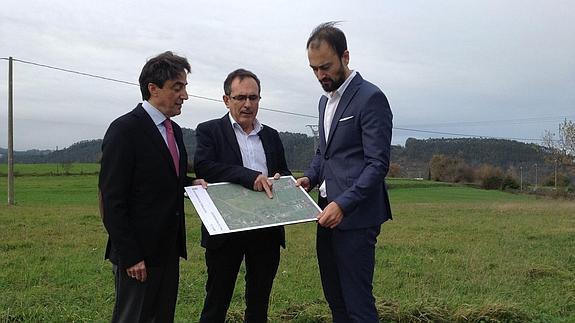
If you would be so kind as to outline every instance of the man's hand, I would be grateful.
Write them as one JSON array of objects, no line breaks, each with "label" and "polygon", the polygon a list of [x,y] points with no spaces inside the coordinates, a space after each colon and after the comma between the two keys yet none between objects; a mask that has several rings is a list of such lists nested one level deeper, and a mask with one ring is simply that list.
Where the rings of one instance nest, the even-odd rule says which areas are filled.
[{"label": "man's hand", "polygon": [[311,189],[310,184],[310,181],[308,177],[301,177],[296,180],[296,187],[303,187],[308,193]]},{"label": "man's hand", "polygon": [[133,266],[126,269],[126,271],[128,276],[137,280],[141,282],[145,282],[147,279],[147,274],[145,262],[142,260]]},{"label": "man's hand", "polygon": [[192,181],[192,185],[203,185],[201,186],[205,189],[207,189],[208,183],[203,179],[196,179]]},{"label": "man's hand", "polygon": [[318,218],[318,222],[321,226],[332,229],[336,227],[342,221],[343,217],[343,212],[339,206],[334,202],[330,202],[324,209],[317,217]]},{"label": "man's hand", "polygon": [[[258,175],[254,182],[254,188],[252,188],[256,191],[265,191],[268,197],[271,199],[273,198],[272,189],[273,183],[265,176],[261,174],[259,175]],[[276,173],[276,175],[280,175],[278,174]]]}]

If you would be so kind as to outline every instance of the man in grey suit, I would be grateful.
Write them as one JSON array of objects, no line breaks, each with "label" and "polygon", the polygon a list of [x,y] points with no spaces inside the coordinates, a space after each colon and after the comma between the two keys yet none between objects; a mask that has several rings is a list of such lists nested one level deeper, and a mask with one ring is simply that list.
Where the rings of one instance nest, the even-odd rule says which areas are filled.
[{"label": "man in grey suit", "polygon": [[329,304],[334,322],[379,322],[372,289],[375,261],[375,247],[382,223],[391,218],[391,209],[384,179],[388,171],[392,128],[392,114],[386,97],[378,87],[363,79],[359,73],[348,68],[349,54],[344,33],[337,27],[335,22],[328,22],[320,25],[314,29],[307,42],[309,64],[325,92],[319,102],[319,125],[320,137],[319,146],[309,168],[304,172],[304,176],[296,182],[307,190],[319,185],[318,205],[323,209],[318,218],[316,247],[324,295]]}]

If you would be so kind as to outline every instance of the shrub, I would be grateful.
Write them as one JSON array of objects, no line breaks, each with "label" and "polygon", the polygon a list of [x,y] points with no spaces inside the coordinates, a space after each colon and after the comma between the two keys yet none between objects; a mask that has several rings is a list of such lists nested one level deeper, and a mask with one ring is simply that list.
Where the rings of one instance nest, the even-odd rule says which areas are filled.
[{"label": "shrub", "polygon": [[519,189],[520,188],[520,184],[517,181],[512,175],[508,174],[507,174],[503,180],[501,184],[501,189],[504,190],[510,189],[515,190]]},{"label": "shrub", "polygon": [[474,174],[473,169],[460,158],[454,158],[441,154],[433,156],[430,162],[430,177],[432,180],[446,182],[474,182]]},{"label": "shrub", "polygon": [[387,177],[399,177],[401,173],[401,166],[397,163],[391,162],[389,168],[388,172]]},{"label": "shrub", "polygon": [[[561,172],[557,173],[557,187],[567,187],[571,184],[571,180],[569,176],[564,173]],[[553,172],[546,180],[544,183],[545,186],[555,186],[555,176]]]},{"label": "shrub", "polygon": [[487,164],[483,164],[479,169],[476,176],[480,182],[480,186],[485,189],[501,189],[503,184],[504,176],[503,172],[500,168]]}]

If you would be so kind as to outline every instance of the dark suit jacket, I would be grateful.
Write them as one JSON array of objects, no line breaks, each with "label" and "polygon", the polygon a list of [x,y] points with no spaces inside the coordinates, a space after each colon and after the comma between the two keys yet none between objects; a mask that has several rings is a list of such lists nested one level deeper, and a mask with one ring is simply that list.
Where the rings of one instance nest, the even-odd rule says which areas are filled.
[{"label": "dark suit jacket", "polygon": [[[197,145],[194,160],[194,165],[196,176],[202,178],[211,183],[220,182],[229,182],[239,184],[249,189],[253,189],[254,182],[260,172],[243,167],[241,152],[233,129],[228,114],[223,117],[199,124],[196,129]],[[285,246],[285,236],[283,227],[273,227],[245,232],[233,233],[215,236],[211,237],[203,225],[201,245],[206,248],[218,248],[230,237],[242,237],[248,240],[253,240],[255,244],[260,241],[275,242]],[[264,148],[269,177],[278,172],[282,175],[291,175],[286,163],[283,145],[276,130],[264,125],[262,130],[258,133]]]},{"label": "dark suit jacket", "polygon": [[182,138],[181,128],[172,121],[176,141],[180,154],[180,176],[177,177],[168,147],[154,123],[140,103],[135,109],[112,122],[103,139],[99,187],[102,197],[103,221],[109,236],[105,257],[122,268],[127,268],[144,259],[147,266],[161,265],[171,257],[177,255],[186,258],[184,207],[183,187],[190,181],[185,175],[187,170],[187,154]]},{"label": "dark suit jacket", "polygon": [[323,95],[319,103],[319,123],[320,137],[318,149],[310,166],[303,174],[310,179],[312,187],[326,181],[328,202],[335,201],[344,212],[344,218],[338,226],[339,229],[359,229],[378,225],[392,217],[387,190],[384,180],[389,168],[390,149],[392,129],[392,114],[386,97],[379,88],[364,79],[357,73],[344,92],[336,109],[331,126],[327,144],[325,140],[324,125],[324,114],[328,98]]}]

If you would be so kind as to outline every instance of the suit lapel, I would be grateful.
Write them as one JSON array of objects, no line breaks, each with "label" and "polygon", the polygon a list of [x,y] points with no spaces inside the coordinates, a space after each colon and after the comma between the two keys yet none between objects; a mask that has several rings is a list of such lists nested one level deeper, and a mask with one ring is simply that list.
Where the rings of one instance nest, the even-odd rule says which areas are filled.
[{"label": "suit lapel", "polygon": [[276,168],[275,156],[275,152],[274,147],[271,142],[271,138],[267,135],[266,126],[262,125],[263,128],[257,133],[261,141],[264,152],[266,159],[266,165],[268,172],[268,176],[273,176],[274,174],[269,173],[269,172],[273,172]]},{"label": "suit lapel", "polygon": [[140,103],[133,111],[136,117],[138,117],[141,121],[142,128],[152,144],[164,158],[168,167],[170,167],[175,177],[176,172],[172,158],[170,152],[164,140],[157,127],[151,118],[148,114],[143,108]]},{"label": "suit lapel", "polygon": [[323,94],[319,100],[319,125],[318,123],[319,129],[319,137],[325,144],[325,137],[326,139],[325,132],[325,128],[323,125],[325,118],[325,109],[327,105],[327,96],[324,95]]},{"label": "suit lapel", "polygon": [[343,94],[339,102],[333,117],[330,129],[328,140],[326,144],[326,150],[332,140],[333,136],[336,129],[343,114],[349,105],[356,92],[357,92],[363,79],[358,72],[354,78],[353,78]]},{"label": "suit lapel", "polygon": [[325,139],[326,137],[324,124],[325,116],[325,112],[328,99],[327,97],[323,95],[320,99],[319,108],[319,125],[320,137],[320,141],[319,146],[325,145],[326,141]]},{"label": "suit lapel", "polygon": [[228,142],[229,147],[231,147],[234,153],[242,166],[243,163],[240,149],[234,130],[230,121],[229,113],[222,118],[220,120],[224,135],[225,138]]}]

